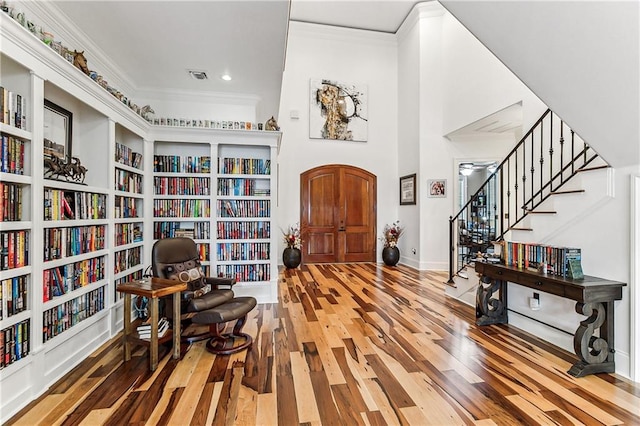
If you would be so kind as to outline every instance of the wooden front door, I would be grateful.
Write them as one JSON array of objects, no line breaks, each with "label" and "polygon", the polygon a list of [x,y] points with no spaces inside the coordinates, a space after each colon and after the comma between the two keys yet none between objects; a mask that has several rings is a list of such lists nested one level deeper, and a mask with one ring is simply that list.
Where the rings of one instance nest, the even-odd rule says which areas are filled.
[{"label": "wooden front door", "polygon": [[350,166],[340,165],[328,165],[312,169],[301,174],[301,233],[303,241],[303,261],[309,263],[372,262],[376,261],[376,177],[365,170]]}]

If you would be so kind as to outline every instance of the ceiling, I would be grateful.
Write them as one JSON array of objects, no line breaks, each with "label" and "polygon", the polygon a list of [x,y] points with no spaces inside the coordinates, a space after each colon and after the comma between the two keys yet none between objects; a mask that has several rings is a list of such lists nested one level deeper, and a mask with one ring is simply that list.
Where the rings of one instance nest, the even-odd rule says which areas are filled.
[{"label": "ceiling", "polygon": [[[287,0],[123,1],[113,0],[91,1],[57,0],[54,4],[112,64],[121,76],[139,97],[152,98],[159,95],[170,96],[175,93],[226,94],[258,100],[258,120],[278,112],[285,57],[288,20],[395,33],[417,1],[407,0],[380,1],[360,0]],[[189,75],[188,70],[205,71],[208,80],[196,80]],[[221,80],[223,73],[232,76],[232,81]],[[86,51],[86,55],[91,69],[92,52]]]}]

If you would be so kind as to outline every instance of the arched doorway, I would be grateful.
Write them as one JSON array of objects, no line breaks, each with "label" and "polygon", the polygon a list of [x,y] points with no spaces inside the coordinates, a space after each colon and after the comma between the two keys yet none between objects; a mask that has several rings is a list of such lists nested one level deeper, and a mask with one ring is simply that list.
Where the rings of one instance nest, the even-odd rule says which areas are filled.
[{"label": "arched doorway", "polygon": [[303,243],[303,261],[307,263],[374,262],[376,258],[376,207],[377,203],[376,176],[365,170],[356,167],[344,165],[325,165],[307,171],[301,174],[301,216],[300,220]]}]

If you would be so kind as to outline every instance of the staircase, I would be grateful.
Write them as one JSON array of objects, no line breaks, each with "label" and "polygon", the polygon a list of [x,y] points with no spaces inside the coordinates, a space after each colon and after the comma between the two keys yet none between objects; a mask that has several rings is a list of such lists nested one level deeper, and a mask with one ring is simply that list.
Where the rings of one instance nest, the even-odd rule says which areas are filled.
[{"label": "staircase", "polygon": [[[494,243],[504,240],[541,242],[549,236],[541,233],[553,228],[553,221],[558,221],[557,216],[561,210],[567,220],[585,210],[573,208],[572,203],[585,192],[584,187],[592,188],[595,183],[581,186],[582,175],[592,172],[609,173],[613,170],[574,132],[551,110],[547,110],[537,121],[459,212],[449,220],[450,249],[448,284],[455,287],[459,278],[468,278],[467,267],[472,265],[479,253],[484,256],[493,250]],[[561,209],[555,208],[564,204],[568,206]],[[535,229],[536,223],[539,231]]]}]

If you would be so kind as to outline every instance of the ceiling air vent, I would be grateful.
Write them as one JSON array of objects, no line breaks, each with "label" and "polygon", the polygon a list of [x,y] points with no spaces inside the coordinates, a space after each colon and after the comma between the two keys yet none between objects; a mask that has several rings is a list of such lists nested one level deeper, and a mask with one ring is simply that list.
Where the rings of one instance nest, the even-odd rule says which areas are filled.
[{"label": "ceiling air vent", "polygon": [[205,80],[208,78],[206,72],[204,71],[188,70],[188,72],[192,78],[196,79],[197,80]]}]

